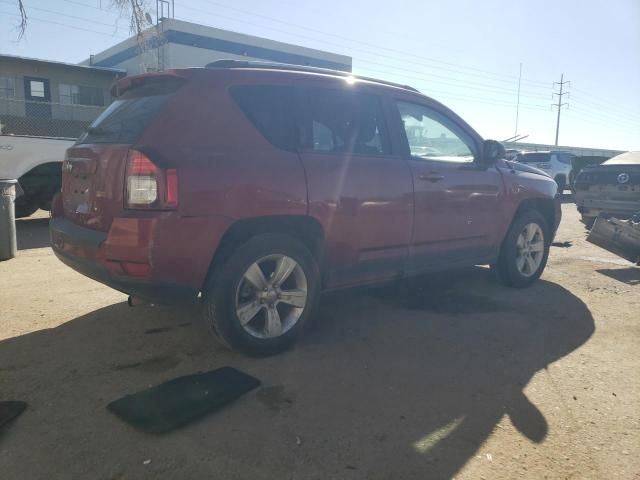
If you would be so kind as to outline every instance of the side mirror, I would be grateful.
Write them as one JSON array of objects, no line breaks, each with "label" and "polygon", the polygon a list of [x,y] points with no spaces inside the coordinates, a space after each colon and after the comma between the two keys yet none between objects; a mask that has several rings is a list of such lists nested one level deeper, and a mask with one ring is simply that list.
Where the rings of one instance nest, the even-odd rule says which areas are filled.
[{"label": "side mirror", "polygon": [[496,164],[498,160],[505,158],[506,152],[504,146],[500,142],[493,140],[485,140],[483,144],[483,150],[481,162],[483,166],[491,166]]}]

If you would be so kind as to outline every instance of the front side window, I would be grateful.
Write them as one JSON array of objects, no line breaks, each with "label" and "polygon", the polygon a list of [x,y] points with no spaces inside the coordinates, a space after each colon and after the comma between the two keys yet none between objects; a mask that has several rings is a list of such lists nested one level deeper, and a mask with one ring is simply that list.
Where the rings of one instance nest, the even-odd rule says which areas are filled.
[{"label": "front side window", "polygon": [[472,141],[444,116],[422,105],[399,101],[397,106],[405,131],[411,155],[414,159],[443,161],[461,163],[468,163],[473,162],[474,158],[473,152],[471,147]]},{"label": "front side window", "polygon": [[373,94],[334,89],[304,88],[300,104],[299,121],[299,145],[304,150],[328,153],[347,153],[367,155],[391,155],[391,149],[380,99]]},{"label": "front side window", "polygon": [[15,80],[11,77],[0,77],[0,98],[11,98],[15,97]]}]

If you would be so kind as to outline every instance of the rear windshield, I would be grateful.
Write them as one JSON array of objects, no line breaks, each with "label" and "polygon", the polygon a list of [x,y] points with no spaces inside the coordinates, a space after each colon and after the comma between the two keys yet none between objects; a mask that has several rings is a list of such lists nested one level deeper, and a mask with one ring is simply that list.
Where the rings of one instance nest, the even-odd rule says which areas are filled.
[{"label": "rear windshield", "polygon": [[86,132],[79,138],[78,143],[82,144],[93,143],[110,143],[131,144],[137,141],[154,116],[158,114],[181,85],[183,82],[166,81],[149,83],[130,90],[117,99],[88,127]]},{"label": "rear windshield", "polygon": [[525,154],[517,156],[517,161],[524,163],[532,163],[549,162],[549,153],[528,153],[530,154]]}]

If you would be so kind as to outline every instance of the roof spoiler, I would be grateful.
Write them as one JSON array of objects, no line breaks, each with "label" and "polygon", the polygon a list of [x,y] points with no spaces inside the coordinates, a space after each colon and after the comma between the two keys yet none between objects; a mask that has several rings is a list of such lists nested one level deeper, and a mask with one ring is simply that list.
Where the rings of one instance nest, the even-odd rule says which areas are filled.
[{"label": "roof spoiler", "polygon": [[127,91],[146,84],[167,81],[186,81],[187,77],[183,72],[179,72],[175,70],[168,70],[160,72],[151,72],[139,75],[125,77],[114,82],[110,90],[112,97],[119,97]]}]

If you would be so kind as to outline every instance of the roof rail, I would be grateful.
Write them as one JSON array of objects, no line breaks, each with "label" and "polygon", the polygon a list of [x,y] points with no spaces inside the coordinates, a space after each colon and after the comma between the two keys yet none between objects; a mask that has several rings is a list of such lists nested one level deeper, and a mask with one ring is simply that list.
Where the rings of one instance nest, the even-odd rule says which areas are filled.
[{"label": "roof rail", "polygon": [[349,77],[404,89],[420,93],[414,87],[364,76],[354,75],[353,73],[325,68],[273,62],[248,61],[228,59],[222,59],[210,63],[205,66],[209,69],[220,69],[247,68],[280,70],[283,69],[304,72],[320,73],[343,77]]}]

